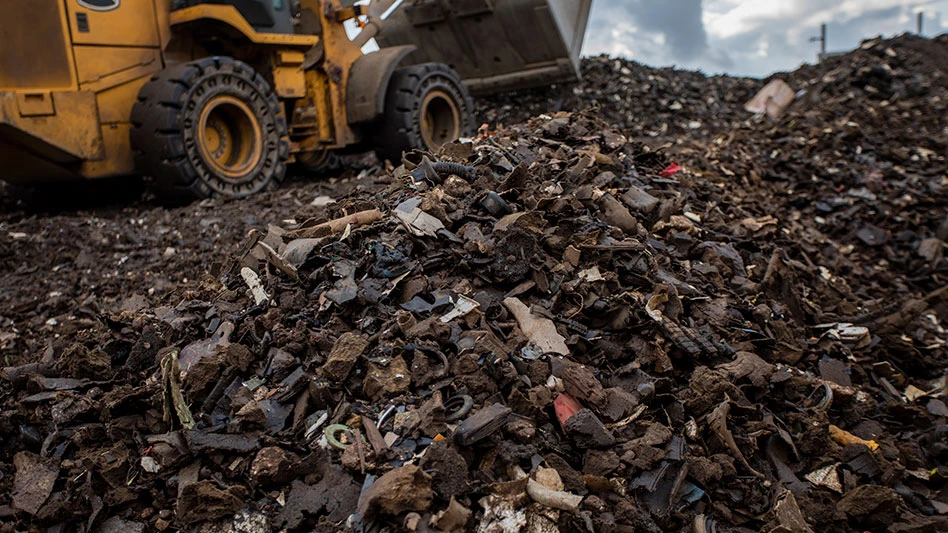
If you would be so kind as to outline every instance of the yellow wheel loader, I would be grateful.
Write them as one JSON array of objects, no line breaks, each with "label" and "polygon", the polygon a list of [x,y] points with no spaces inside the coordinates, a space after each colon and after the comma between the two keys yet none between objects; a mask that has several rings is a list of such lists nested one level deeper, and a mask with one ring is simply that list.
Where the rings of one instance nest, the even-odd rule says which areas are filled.
[{"label": "yellow wheel loader", "polygon": [[[427,0],[403,1],[389,0],[356,4],[345,0],[3,0],[4,14],[0,24],[0,179],[23,184],[137,175],[148,177],[157,193],[172,197],[245,196],[278,185],[291,162],[315,169],[335,150],[375,149],[381,157],[398,161],[405,150],[434,149],[473,132],[472,104],[466,86],[451,64],[469,72],[473,86],[497,90],[576,77],[578,53],[591,0],[495,0]],[[546,39],[544,52],[530,51],[536,44],[515,28],[533,15]],[[488,43],[460,28],[485,28],[503,18],[498,34]],[[361,48],[376,36],[382,48],[364,55]],[[455,50],[442,50],[447,34],[456,39]],[[363,28],[354,39],[349,36],[346,25]],[[399,11],[390,30],[382,19]],[[564,14],[561,5],[581,6]],[[484,64],[484,50],[494,58]]]}]

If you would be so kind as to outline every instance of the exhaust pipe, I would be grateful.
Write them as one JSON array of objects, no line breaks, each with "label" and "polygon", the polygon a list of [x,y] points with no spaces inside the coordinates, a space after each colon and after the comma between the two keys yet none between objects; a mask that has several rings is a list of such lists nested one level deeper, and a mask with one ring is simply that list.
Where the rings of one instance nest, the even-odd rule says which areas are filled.
[{"label": "exhaust pipe", "polygon": [[368,42],[379,34],[386,19],[405,1],[403,0],[383,0],[376,2],[372,2],[369,7],[369,13],[368,20],[362,30],[352,41],[360,48],[366,45]]}]

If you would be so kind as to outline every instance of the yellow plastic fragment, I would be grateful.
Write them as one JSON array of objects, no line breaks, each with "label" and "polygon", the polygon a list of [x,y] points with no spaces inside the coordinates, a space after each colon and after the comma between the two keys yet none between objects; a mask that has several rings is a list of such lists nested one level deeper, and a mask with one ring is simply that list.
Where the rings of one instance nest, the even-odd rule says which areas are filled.
[{"label": "yellow plastic fragment", "polygon": [[834,425],[829,425],[829,437],[842,446],[853,444],[861,444],[873,451],[877,450],[879,447],[878,443],[872,440],[864,440]]}]

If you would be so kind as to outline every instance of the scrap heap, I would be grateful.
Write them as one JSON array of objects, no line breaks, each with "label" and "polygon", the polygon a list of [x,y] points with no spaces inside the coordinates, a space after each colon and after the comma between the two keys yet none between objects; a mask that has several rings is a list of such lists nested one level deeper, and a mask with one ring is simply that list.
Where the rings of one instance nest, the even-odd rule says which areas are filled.
[{"label": "scrap heap", "polygon": [[742,106],[762,85],[759,79],[724,76],[706,76],[700,72],[684,71],[671,68],[652,68],[629,60],[602,55],[583,59],[580,83],[555,86],[549,89],[526,90],[511,94],[483,97],[475,101],[479,119],[490,124],[513,124],[525,122],[535,116],[563,111],[573,112],[592,109],[603,119],[633,139],[658,138],[663,141],[706,139],[731,128],[734,123],[745,120],[747,115]]},{"label": "scrap heap", "polygon": [[[240,252],[164,304],[98,315],[95,322],[51,344],[43,360],[5,369],[0,431],[0,522],[110,531],[189,529],[204,531],[656,531],[939,531],[948,528],[946,391],[948,290],[945,283],[946,133],[926,110],[945,108],[944,70],[907,75],[916,46],[945,51],[948,42],[903,39],[872,43],[848,57],[798,72],[786,80],[808,91],[779,120],[751,119],[740,107],[761,83],[733,82],[744,88],[723,99],[718,117],[672,114],[646,125],[638,111],[617,130],[601,111],[552,112],[431,154],[408,154],[402,166],[384,172],[383,186],[354,191],[328,206],[323,216],[276,220],[245,237]],[[690,138],[657,152],[633,139],[650,132]],[[858,76],[880,64],[891,80],[886,90]],[[694,76],[662,74],[679,86]],[[593,58],[594,69],[614,64]]]}]

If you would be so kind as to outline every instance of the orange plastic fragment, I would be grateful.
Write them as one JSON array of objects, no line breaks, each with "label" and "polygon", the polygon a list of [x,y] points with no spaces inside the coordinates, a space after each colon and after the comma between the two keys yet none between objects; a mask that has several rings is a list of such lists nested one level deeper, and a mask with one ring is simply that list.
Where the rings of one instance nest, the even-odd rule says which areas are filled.
[{"label": "orange plastic fragment", "polygon": [[864,440],[834,425],[829,425],[829,434],[830,438],[839,444],[844,446],[852,444],[861,444],[873,451],[877,450],[879,448],[879,444],[872,440]]}]

